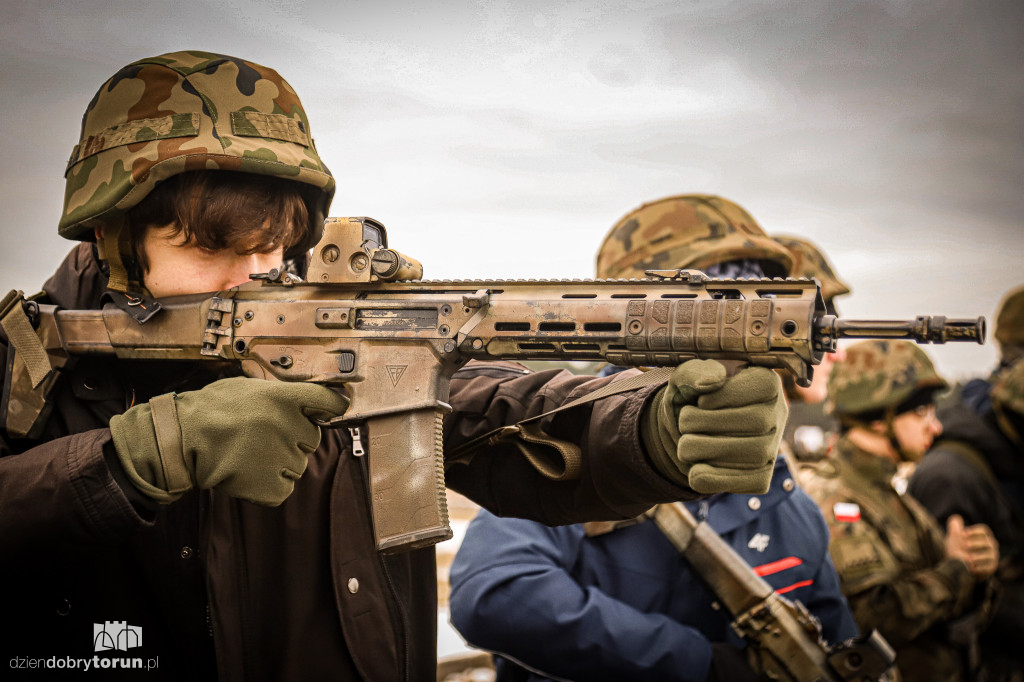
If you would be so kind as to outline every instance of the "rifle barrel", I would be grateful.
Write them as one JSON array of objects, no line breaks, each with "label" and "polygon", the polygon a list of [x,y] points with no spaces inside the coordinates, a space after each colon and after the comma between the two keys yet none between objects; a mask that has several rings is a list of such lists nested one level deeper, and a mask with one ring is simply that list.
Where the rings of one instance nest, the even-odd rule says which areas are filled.
[{"label": "rifle barrel", "polygon": [[969,342],[974,341],[981,345],[985,342],[986,330],[985,318],[969,319],[949,319],[943,316],[919,316],[914,320],[848,320],[829,315],[819,317],[816,324],[818,334],[827,339],[836,340],[843,338],[878,339],[901,338],[923,343]]}]

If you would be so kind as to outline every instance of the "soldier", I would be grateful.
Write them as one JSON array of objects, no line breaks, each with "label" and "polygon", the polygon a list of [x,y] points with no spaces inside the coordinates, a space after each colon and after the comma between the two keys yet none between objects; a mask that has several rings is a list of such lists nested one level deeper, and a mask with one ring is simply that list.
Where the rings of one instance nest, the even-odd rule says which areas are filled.
[{"label": "soldier", "polygon": [[999,349],[999,357],[997,366],[987,378],[976,378],[969,381],[961,388],[958,399],[949,401],[947,408],[955,412],[961,409],[961,405],[979,414],[989,411],[991,407],[989,395],[995,378],[1001,371],[1009,367],[1019,359],[1024,357],[1024,286],[1019,286],[1005,294],[999,306],[993,336]]},{"label": "soldier", "polygon": [[[827,381],[833,362],[842,361],[843,351],[825,355],[822,362],[815,370],[811,385],[807,387],[798,386],[790,374],[783,375],[783,384],[790,407],[790,414],[783,437],[783,442],[796,459],[809,461],[824,458],[833,443],[838,432],[838,423],[833,416],[824,413],[823,406],[827,391]],[[835,303],[836,298],[850,293],[850,288],[839,279],[825,256],[817,246],[805,239],[789,236],[774,235],[774,239],[788,249],[795,258],[791,276],[818,279],[826,309],[829,314],[837,315]]]},{"label": "soldier", "polygon": [[[0,579],[7,587],[3,610],[9,625],[0,659],[31,668],[46,660],[105,669],[145,659],[151,679],[434,679],[436,653],[436,587],[432,547],[384,557],[374,550],[366,467],[347,430],[320,430],[310,419],[342,413],[346,404],[326,386],[245,378],[234,365],[146,362],[89,355],[64,368],[49,398],[50,414],[39,437],[0,439]],[[318,240],[336,181],[317,154],[303,107],[292,87],[270,68],[233,57],[189,50],[141,60],[122,68],[100,88],[83,117],[82,136],[68,163],[60,235],[81,242],[44,286],[41,300],[71,309],[99,309],[105,302],[122,307],[141,323],[159,312],[160,297],[225,290],[286,261],[301,274],[309,247]],[[560,483],[543,477],[510,446],[452,468],[447,481],[483,506],[552,523],[635,516],[654,503],[723,490],[767,490],[785,411],[778,380],[772,372],[747,370],[722,382],[725,400],[747,418],[741,434],[733,417],[707,414],[705,420],[726,446],[714,459],[678,444],[693,431],[678,422],[680,405],[668,402],[668,412],[647,407],[665,391],[692,391],[683,374],[667,384],[615,395],[543,421],[547,433],[576,443],[589,455],[580,479]],[[445,422],[446,438],[455,443],[556,406],[607,382],[557,372],[529,373],[516,364],[468,366],[451,381],[452,417]],[[29,323],[17,291],[3,298],[0,355],[9,372],[33,336],[9,331]],[[3,379],[5,415],[36,407],[37,392],[8,375]],[[136,646],[103,637],[107,627],[133,635]],[[360,444],[373,457],[372,441]]]},{"label": "soldier", "polygon": [[766,235],[751,215],[736,203],[718,196],[693,194],[668,197],[644,204],[622,218],[606,235],[597,253],[596,270],[598,277],[609,278],[643,277],[646,270],[684,268],[701,270],[719,277],[755,276],[784,277],[792,273],[794,254]]},{"label": "soldier", "polygon": [[[732,682],[758,679],[742,655],[746,644],[730,628],[730,615],[715,604],[716,600],[694,569],[647,515],[621,523],[593,523],[551,527],[523,519],[500,518],[482,509],[471,522],[451,568],[450,616],[453,625],[471,645],[494,652],[498,680],[670,680]],[[722,494],[685,504],[695,517],[707,523],[760,576],[786,598],[803,603],[821,623],[825,641],[835,644],[857,635],[857,627],[842,594],[828,552],[828,528],[814,502],[798,487],[781,456],[769,492],[763,495]]]},{"label": "soldier", "polygon": [[[834,299],[851,291],[836,275],[821,251],[809,241],[794,237],[769,237],[749,213],[733,201],[710,195],[679,195],[647,203],[623,217],[606,236],[597,255],[597,276],[610,278],[643,277],[645,270],[670,268],[699,269],[717,277],[753,276],[818,278],[827,309],[835,315]],[[787,452],[801,459],[819,459],[825,455],[836,428],[834,420],[823,414],[819,406],[825,397],[825,385],[833,361],[842,357],[841,353],[827,354],[816,368],[810,388],[798,387],[791,375],[783,374],[783,385],[792,410],[783,439]]]},{"label": "soldier", "polygon": [[[688,562],[646,515],[620,524],[589,524],[551,528],[526,520],[501,518],[483,511],[472,521],[451,569],[451,623],[469,643],[495,652],[499,680],[573,679],[739,680],[755,678],[740,652],[745,645],[729,628],[729,615],[711,606],[715,599]],[[829,558],[827,527],[813,501],[796,486],[783,457],[778,458],[769,493],[762,495],[717,494],[707,501],[687,503],[695,517],[704,520],[777,591],[806,605],[822,622],[825,637],[833,644],[858,634]],[[791,265],[791,253],[766,236],[754,220],[734,202],[710,195],[681,195],[646,204],[619,220],[605,239],[597,256],[597,276],[605,278],[642,276],[644,269],[690,267],[721,275],[763,276],[765,270],[783,275]],[[699,361],[688,365],[712,383],[726,376],[720,363]]]},{"label": "soldier", "polygon": [[965,680],[966,658],[958,644],[951,641],[950,626],[959,618],[985,606],[988,582],[998,563],[998,547],[987,525],[964,526],[963,518],[952,516],[945,536],[931,515],[910,495],[898,493],[890,483],[901,461],[918,461],[942,429],[935,417],[934,395],[947,386],[923,351],[907,341],[864,341],[849,347],[844,361],[835,365],[828,382],[829,406],[840,421],[842,431],[833,457],[799,467],[799,482],[820,506],[831,529],[831,554],[845,594],[861,629],[877,628],[897,651],[896,666],[905,681]]},{"label": "soldier", "polygon": [[909,492],[942,523],[955,514],[969,524],[982,523],[991,528],[999,544],[1002,557],[997,575],[1002,589],[991,623],[982,635],[980,655],[989,681],[1024,679],[1024,653],[1019,645],[1024,639],[1024,357],[997,373],[986,407],[981,413],[964,405],[948,409],[943,414],[943,433],[918,466],[909,483]]},{"label": "soldier", "polygon": [[840,280],[823,252],[814,244],[806,239],[792,236],[774,235],[773,239],[788,249],[793,256],[794,262],[790,275],[794,277],[801,277],[819,280],[826,309],[829,314],[838,315],[835,303],[836,298],[850,294],[852,289]]},{"label": "soldier", "polygon": [[1024,285],[1017,287],[1006,294],[1001,303],[997,315],[994,336],[999,346],[1000,358],[1000,364],[997,371],[1007,367],[1024,357]]},{"label": "soldier", "polygon": [[1012,369],[1024,361],[1024,286],[1018,286],[1004,295],[997,312],[994,334],[999,351],[999,363],[989,377],[971,379],[938,410],[944,429],[943,434],[910,479],[910,491],[941,523],[952,514],[960,514],[967,522],[989,524],[999,542],[1003,558],[997,575],[1002,589],[991,623],[980,638],[980,656],[989,680],[1024,680],[1024,654],[1018,644],[1024,636],[1024,503],[1024,471],[1021,467],[1023,447],[1019,434],[1024,432],[1016,425],[1023,406],[1011,398],[1021,381],[1021,369]]}]

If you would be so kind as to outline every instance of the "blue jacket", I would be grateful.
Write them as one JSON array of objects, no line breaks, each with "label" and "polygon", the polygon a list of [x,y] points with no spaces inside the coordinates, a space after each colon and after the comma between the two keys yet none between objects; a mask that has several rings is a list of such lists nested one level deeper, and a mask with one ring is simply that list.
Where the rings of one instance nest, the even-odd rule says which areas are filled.
[{"label": "blue jacket", "polygon": [[[500,518],[482,510],[471,524],[451,569],[450,615],[453,625],[471,645],[492,651],[548,676],[532,675],[516,664],[496,656],[500,680],[538,680],[550,677],[578,680],[706,680],[710,663],[712,642],[729,642],[740,648],[744,643],[730,630],[728,615],[712,607],[713,596],[654,523],[647,521],[588,538],[582,525],[551,527],[520,519]],[[791,600],[800,600],[821,620],[825,638],[833,644],[858,634],[828,553],[829,530],[816,504],[798,487],[780,455],[769,493],[762,495],[722,495],[686,504],[698,519],[705,519],[775,590]]]}]

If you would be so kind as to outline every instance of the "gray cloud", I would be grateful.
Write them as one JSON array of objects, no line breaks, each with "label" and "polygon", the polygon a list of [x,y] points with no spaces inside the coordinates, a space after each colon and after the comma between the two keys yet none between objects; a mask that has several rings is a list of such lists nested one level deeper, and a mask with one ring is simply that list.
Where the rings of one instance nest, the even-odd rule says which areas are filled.
[{"label": "gray cloud", "polygon": [[[425,262],[429,276],[588,276],[600,237],[618,217],[645,200],[680,192],[707,191],[733,198],[749,209],[768,230],[802,234],[820,243],[855,290],[842,310],[865,318],[921,313],[992,314],[1000,294],[1019,281],[1024,165],[1024,5],[964,0],[734,2],[730,1],[466,2],[189,1],[177,3],[175,12],[123,0],[52,6],[8,0],[0,36],[3,127],[0,131],[0,197],[6,210],[0,245],[5,258],[0,287],[37,288],[69,247],[55,235],[67,155],[77,139],[80,114],[100,83],[120,66],[142,56],[193,47],[239,55],[277,68],[303,96],[320,151],[339,179],[335,215],[373,215],[388,224],[394,245]],[[962,374],[992,363],[995,351],[986,349],[933,349],[942,367]]]}]

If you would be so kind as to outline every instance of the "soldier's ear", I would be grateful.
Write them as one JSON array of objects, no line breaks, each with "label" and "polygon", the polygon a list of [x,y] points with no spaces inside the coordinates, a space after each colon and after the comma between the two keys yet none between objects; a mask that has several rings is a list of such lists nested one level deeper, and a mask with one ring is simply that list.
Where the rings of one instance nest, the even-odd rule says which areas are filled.
[{"label": "soldier's ear", "polygon": [[101,241],[104,234],[104,231],[102,227],[94,227],[94,234],[97,242]]},{"label": "soldier's ear", "polygon": [[881,434],[885,434],[887,430],[886,422],[880,419],[870,422],[869,426],[870,430]]}]

